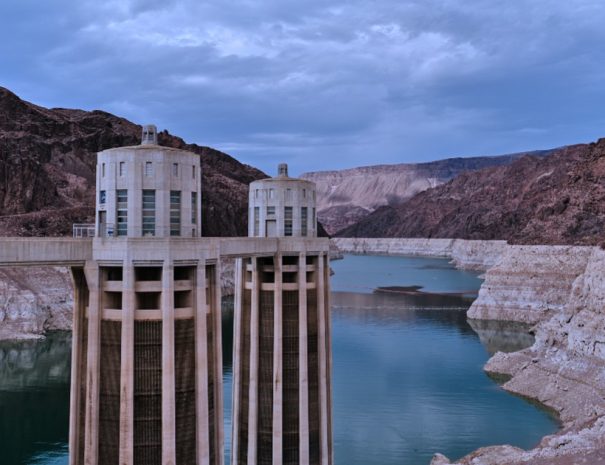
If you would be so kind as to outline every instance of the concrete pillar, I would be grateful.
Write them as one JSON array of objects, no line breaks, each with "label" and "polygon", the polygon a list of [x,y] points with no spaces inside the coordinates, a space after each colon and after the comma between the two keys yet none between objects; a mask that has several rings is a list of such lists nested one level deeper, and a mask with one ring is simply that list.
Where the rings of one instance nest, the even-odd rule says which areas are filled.
[{"label": "concrete pillar", "polygon": [[282,302],[283,298],[282,289],[282,255],[278,253],[274,257],[274,337],[273,360],[273,431],[272,440],[273,448],[272,459],[273,465],[282,465],[283,459],[283,350],[283,307]]},{"label": "concrete pillar", "polygon": [[334,463],[333,450],[333,436],[332,413],[332,376],[333,372],[332,359],[332,338],[331,315],[331,298],[329,254],[325,254],[322,260],[325,260],[324,273],[324,281],[325,285],[324,289],[325,309],[326,335],[326,346],[327,354],[326,358],[327,382],[327,392],[326,394],[328,403],[327,408],[328,438],[328,457],[330,465]]},{"label": "concrete pillar", "polygon": [[250,370],[249,393],[248,437],[248,465],[256,465],[257,461],[257,437],[258,415],[258,378],[259,356],[259,295],[260,285],[258,265],[258,259],[252,256],[252,280],[251,303],[250,340]]},{"label": "concrete pillar", "polygon": [[299,454],[300,464],[309,464],[309,439],[308,374],[307,321],[307,293],[306,270],[306,253],[299,253],[298,276],[299,302],[299,444],[300,442]]},{"label": "concrete pillar", "polygon": [[100,321],[101,317],[100,300],[101,295],[99,269],[95,262],[87,262],[84,269],[89,288],[88,329],[88,340],[86,388],[86,397],[85,442],[84,461],[86,465],[97,465],[98,459],[99,390],[99,383],[100,331]]},{"label": "concrete pillar", "polygon": [[119,461],[120,465],[133,465],[134,458],[133,453],[134,447],[134,334],[136,301],[135,296],[135,280],[134,269],[130,261],[125,261],[123,268],[122,297],[121,355],[120,400],[120,430]]},{"label": "concrete pillar", "polygon": [[197,443],[198,465],[209,465],[210,449],[209,425],[208,418],[209,413],[208,396],[208,363],[207,340],[207,309],[206,288],[207,282],[205,270],[205,263],[202,259],[198,265],[196,275],[195,328],[196,354],[196,363],[197,431]]},{"label": "concrete pillar", "polygon": [[234,308],[234,339],[233,362],[232,408],[232,440],[231,465],[237,465],[237,453],[239,445],[239,427],[238,429],[240,414],[241,364],[242,354],[242,332],[241,328],[242,324],[242,315],[243,297],[245,290],[245,272],[242,258],[237,258],[235,262],[234,291],[235,289]]},{"label": "concrete pillar", "polygon": [[80,343],[83,331],[88,331],[84,324],[88,295],[88,287],[82,268],[71,268],[71,275],[74,291],[74,306],[72,340],[71,375],[70,396],[69,444],[69,463],[73,465],[78,464],[79,454],[80,436],[85,433],[79,429],[80,419],[82,412],[80,411],[81,401],[81,388],[80,383],[82,370],[84,369],[83,362],[86,358],[87,354],[83,352],[83,348]]},{"label": "concrete pillar", "polygon": [[327,362],[327,329],[325,324],[326,320],[326,298],[325,300],[326,285],[325,254],[320,254],[318,258],[317,288],[318,316],[318,332],[319,354],[319,389],[320,411],[320,431],[321,465],[330,465],[328,438],[329,431],[328,422],[328,392],[327,371],[328,367]]},{"label": "concrete pillar", "polygon": [[176,460],[175,427],[176,422],[175,405],[175,359],[174,355],[175,339],[174,318],[175,314],[174,305],[174,270],[170,262],[166,260],[163,265],[162,278],[161,308],[162,314],[162,465],[175,465]]},{"label": "concrete pillar", "polygon": [[217,444],[216,445],[216,456],[218,465],[224,465],[224,450],[223,389],[223,385],[222,381],[223,373],[222,334],[221,290],[221,281],[220,283],[221,270],[220,259],[218,259],[214,270],[214,275],[212,281],[215,287],[211,291],[214,295],[214,307],[209,310],[213,313],[214,331],[214,346],[215,359],[214,363],[215,373],[215,390],[214,394],[215,402],[215,431]]}]

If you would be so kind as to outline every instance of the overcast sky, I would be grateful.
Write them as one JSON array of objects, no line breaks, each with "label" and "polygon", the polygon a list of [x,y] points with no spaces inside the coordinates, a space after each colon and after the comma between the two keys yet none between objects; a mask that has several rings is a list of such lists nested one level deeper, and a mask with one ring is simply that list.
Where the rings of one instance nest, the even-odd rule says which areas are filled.
[{"label": "overcast sky", "polygon": [[190,142],[213,146],[272,174],[277,161],[289,162],[293,173],[383,163],[419,162],[448,157],[506,153],[594,140],[605,135],[605,5],[602,0],[349,0],[345,2],[309,0],[181,0],[0,0],[0,83],[25,99],[44,106],[106,110],[139,123],[153,122]]}]

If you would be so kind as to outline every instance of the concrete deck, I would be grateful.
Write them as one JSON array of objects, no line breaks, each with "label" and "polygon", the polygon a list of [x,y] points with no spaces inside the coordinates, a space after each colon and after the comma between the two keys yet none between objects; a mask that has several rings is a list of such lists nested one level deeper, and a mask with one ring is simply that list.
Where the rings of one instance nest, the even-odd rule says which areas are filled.
[{"label": "concrete deck", "polygon": [[127,246],[149,250],[151,256],[153,251],[168,245],[181,245],[181,254],[190,255],[192,259],[196,257],[201,248],[225,258],[271,255],[278,252],[298,254],[302,250],[309,252],[318,252],[327,251],[329,247],[329,239],[292,237],[284,238],[250,238],[246,237],[224,238],[127,238],[27,238],[1,237],[0,242],[0,267],[31,266],[84,266],[85,262],[94,259],[93,248],[106,251],[110,249],[114,251],[116,260],[123,257]]}]

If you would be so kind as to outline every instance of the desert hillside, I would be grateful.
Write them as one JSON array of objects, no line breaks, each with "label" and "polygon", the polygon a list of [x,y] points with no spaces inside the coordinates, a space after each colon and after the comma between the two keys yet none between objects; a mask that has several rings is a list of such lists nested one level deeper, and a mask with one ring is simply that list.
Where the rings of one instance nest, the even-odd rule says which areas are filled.
[{"label": "desert hillside", "polygon": [[[322,171],[307,173],[300,176],[317,184],[318,217],[330,234],[334,233],[357,222],[382,206],[400,204],[418,193],[446,182],[465,172],[478,170],[486,167],[507,165],[527,153],[509,155],[445,159],[427,163],[411,164],[379,165],[334,171]],[[550,151],[530,152],[535,155],[544,155]]]},{"label": "desert hillside", "polygon": [[577,145],[559,149],[546,156],[524,156],[505,166],[493,167],[470,173],[465,173],[444,184],[420,193],[402,204],[382,207],[356,224],[341,231],[336,235],[344,237],[414,237],[480,239],[504,239],[513,243],[536,244],[601,244],[605,238],[605,138],[594,143]]}]

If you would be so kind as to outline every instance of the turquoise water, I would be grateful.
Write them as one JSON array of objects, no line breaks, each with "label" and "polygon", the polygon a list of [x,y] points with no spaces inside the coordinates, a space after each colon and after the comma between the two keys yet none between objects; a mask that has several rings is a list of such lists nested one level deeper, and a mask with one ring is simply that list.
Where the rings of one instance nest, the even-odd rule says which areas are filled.
[{"label": "turquoise water", "polygon": [[[348,256],[331,264],[336,274],[332,278],[333,330],[333,388],[335,460],[337,465],[427,465],[436,451],[455,459],[481,446],[506,443],[526,448],[534,446],[541,437],[556,430],[557,424],[547,413],[505,392],[482,372],[482,368],[491,351],[518,349],[531,343],[531,338],[514,326],[475,325],[479,334],[467,323],[464,310],[473,298],[457,295],[372,293],[379,286],[422,286],[426,292],[475,294],[481,282],[476,274],[455,270],[445,260],[363,256]],[[0,461],[1,465],[34,464],[66,464],[70,338],[68,334],[55,334],[43,341],[0,344]],[[226,443],[228,450],[231,426],[230,420],[232,320],[228,311],[223,318]],[[479,338],[487,335],[490,345],[486,349]]]}]

